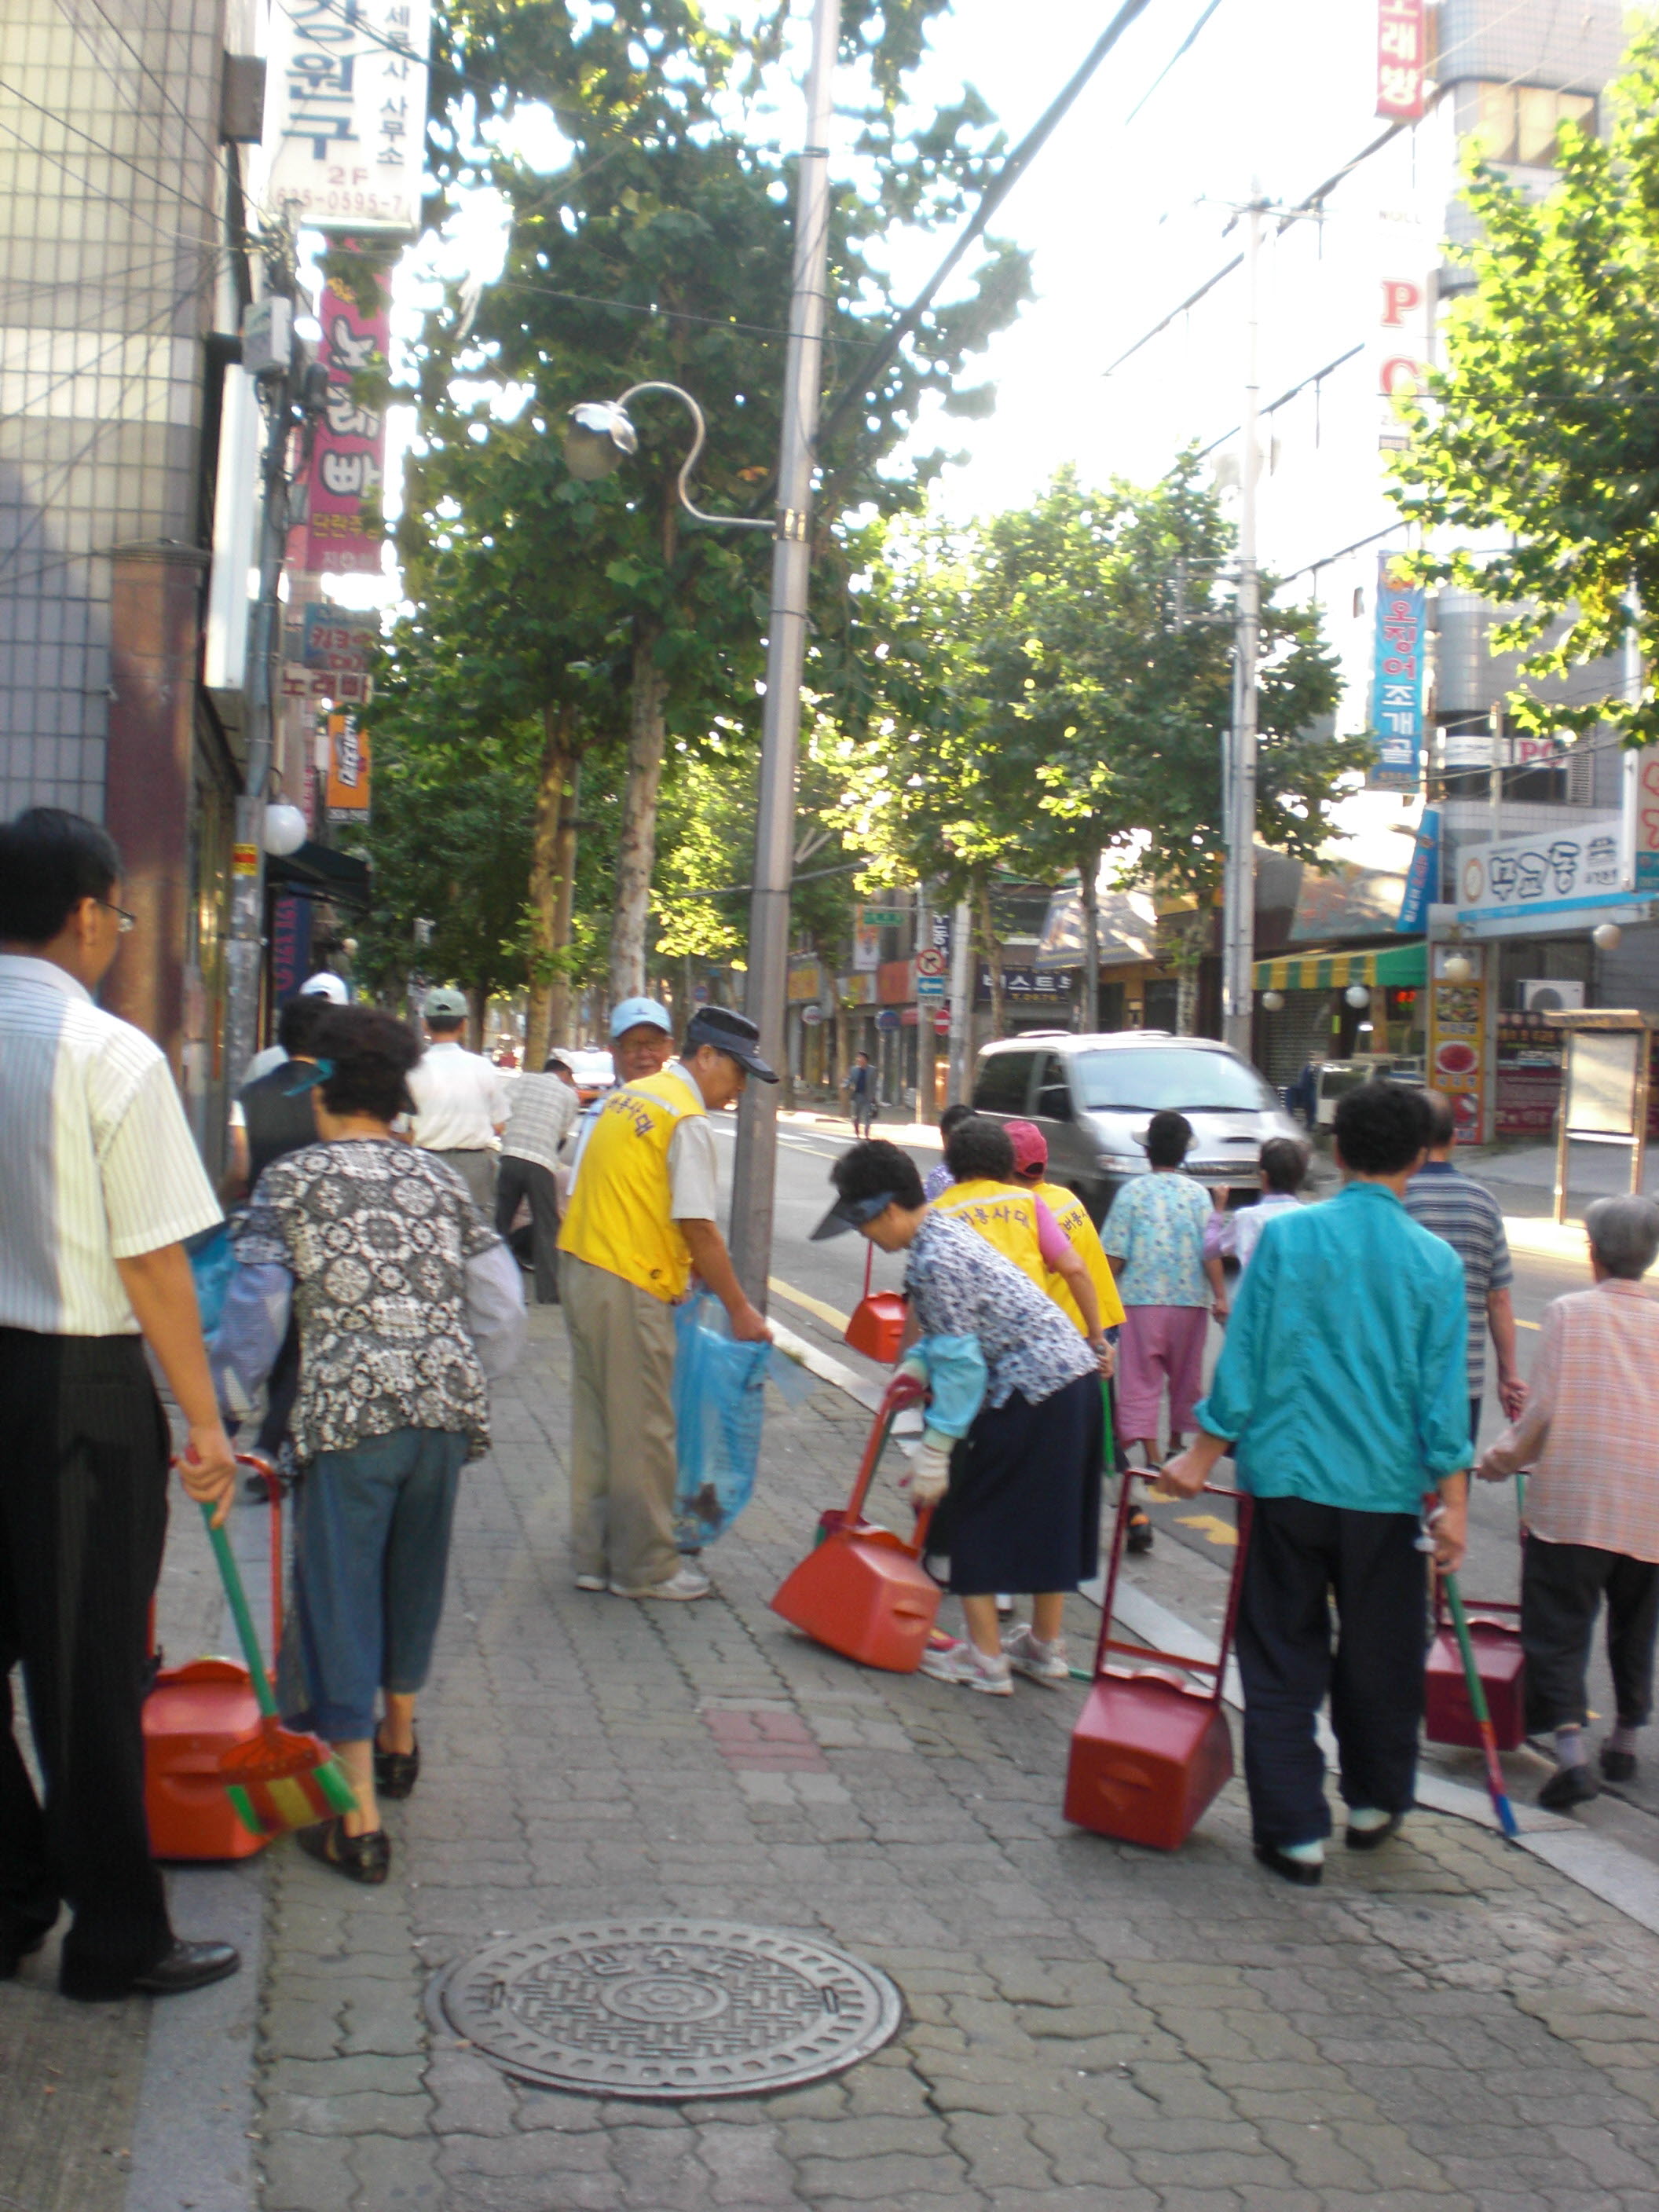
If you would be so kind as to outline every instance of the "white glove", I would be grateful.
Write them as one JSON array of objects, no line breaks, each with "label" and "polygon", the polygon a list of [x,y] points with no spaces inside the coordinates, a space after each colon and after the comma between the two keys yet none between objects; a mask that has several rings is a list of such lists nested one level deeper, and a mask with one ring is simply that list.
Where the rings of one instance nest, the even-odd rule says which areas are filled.
[{"label": "white glove", "polygon": [[944,1497],[949,1482],[951,1454],[948,1445],[927,1433],[912,1458],[905,1486],[913,1504],[920,1510],[933,1506]]}]

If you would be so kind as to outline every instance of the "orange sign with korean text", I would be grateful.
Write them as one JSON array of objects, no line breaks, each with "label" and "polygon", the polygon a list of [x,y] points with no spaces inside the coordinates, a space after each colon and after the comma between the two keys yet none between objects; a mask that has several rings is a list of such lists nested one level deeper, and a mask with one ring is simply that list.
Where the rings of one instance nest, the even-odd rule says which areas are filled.
[{"label": "orange sign with korean text", "polygon": [[370,817],[371,766],[369,740],[353,715],[338,714],[328,717],[328,764],[326,797],[328,818],[332,822],[366,823]]}]

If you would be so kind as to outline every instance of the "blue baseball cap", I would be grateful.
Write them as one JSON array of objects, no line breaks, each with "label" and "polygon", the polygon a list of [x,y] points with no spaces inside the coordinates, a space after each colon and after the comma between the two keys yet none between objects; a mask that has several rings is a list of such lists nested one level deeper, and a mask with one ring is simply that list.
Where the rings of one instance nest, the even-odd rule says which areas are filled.
[{"label": "blue baseball cap", "polygon": [[611,1016],[610,1034],[613,1041],[619,1039],[625,1032],[635,1026],[650,1025],[672,1036],[672,1026],[669,1013],[661,1004],[646,996],[627,998],[615,1007]]}]

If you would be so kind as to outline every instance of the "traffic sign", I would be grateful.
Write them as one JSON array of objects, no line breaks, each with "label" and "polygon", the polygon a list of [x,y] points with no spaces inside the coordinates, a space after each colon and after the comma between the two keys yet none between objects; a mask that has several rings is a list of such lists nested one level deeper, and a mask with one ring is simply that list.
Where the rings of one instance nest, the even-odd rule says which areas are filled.
[{"label": "traffic sign", "polygon": [[800,1018],[803,1024],[810,1027],[819,1025],[824,1019],[823,1009],[817,1003],[808,1003],[802,1006]]},{"label": "traffic sign", "polygon": [[875,1024],[878,1030],[885,1032],[897,1030],[900,1026],[900,1015],[897,1009],[890,1006],[878,1009],[875,1018]]},{"label": "traffic sign", "polygon": [[938,1003],[946,997],[946,979],[942,975],[918,974],[915,988],[918,1003]]},{"label": "traffic sign", "polygon": [[948,1036],[951,1030],[951,1018],[948,1012],[942,1010],[933,1016],[933,1026],[937,1034],[941,1036]]},{"label": "traffic sign", "polygon": [[946,953],[935,947],[925,947],[915,955],[916,972],[919,978],[943,977],[946,973],[948,963]]}]

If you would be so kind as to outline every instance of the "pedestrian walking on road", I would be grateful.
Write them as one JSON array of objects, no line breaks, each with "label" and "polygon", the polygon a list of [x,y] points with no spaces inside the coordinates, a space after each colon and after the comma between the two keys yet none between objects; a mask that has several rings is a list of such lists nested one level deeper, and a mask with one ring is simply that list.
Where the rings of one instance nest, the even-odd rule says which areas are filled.
[{"label": "pedestrian walking on road", "polygon": [[459,1174],[485,1222],[493,1220],[500,1133],[506,1124],[511,1085],[486,1058],[466,1050],[459,1042],[469,1012],[465,993],[449,987],[438,987],[428,993],[422,1009],[430,1046],[422,1056],[418,1054],[407,1085],[415,1107],[410,1134],[416,1146],[433,1153]]},{"label": "pedestrian walking on road", "polygon": [[[1039,1284],[983,1236],[924,1199],[921,1175],[908,1154],[883,1139],[853,1146],[830,1169],[837,1199],[812,1234],[820,1240],[855,1229],[881,1250],[907,1253],[904,1289],[911,1304],[905,1349],[920,1338],[975,1338],[988,1373],[984,1400],[965,1437],[949,1451],[925,1441],[912,1463],[908,1490],[914,1504],[935,1508],[927,1541],[929,1558],[948,1557],[948,1589],[961,1598],[969,1640],[929,1650],[921,1663],[924,1673],[991,1695],[1010,1695],[1015,1670],[1050,1686],[1070,1680],[1063,1634],[1064,1597],[1097,1572],[1103,1438],[1100,1359]],[[995,1595],[1000,1589],[1034,1592],[1031,1621],[1000,1634]]]},{"label": "pedestrian walking on road", "polygon": [[292,1602],[277,1663],[277,1693],[283,1716],[332,1742],[357,1797],[357,1811],[300,1831],[301,1847],[353,1880],[383,1882],[392,1857],[377,1800],[408,1797],[420,1771],[414,1716],[441,1614],[453,1515],[462,1465],[489,1448],[489,1377],[507,1372],[524,1343],[524,1297],[516,1261],[478,1214],[461,1179],[428,1152],[393,1138],[391,1123],[408,1109],[408,1078],[422,1048],[405,1023],[370,1008],[331,1009],[316,1030],[318,1141],[272,1164],[256,1186],[214,1351],[215,1377],[231,1411],[245,1411],[266,1380],[293,1311],[301,1328],[301,1373],[291,1429],[301,1473],[295,1501]]},{"label": "pedestrian walking on road", "polygon": [[866,1053],[860,1051],[856,1054],[852,1069],[843,1079],[843,1088],[848,1092],[848,1112],[855,1139],[868,1137],[878,1108],[876,1073]]},{"label": "pedestrian walking on road", "polygon": [[673,1305],[685,1297],[694,1273],[720,1298],[738,1341],[764,1340],[768,1324],[741,1289],[718,1225],[718,1165],[708,1115],[736,1102],[751,1073],[769,1084],[778,1078],[758,1052],[758,1028],[743,1014],[708,1006],[692,1017],[679,1060],[607,1093],[586,1137],[560,1237],[562,1297],[572,1349],[571,1521],[578,1589],[623,1596],[687,1601],[707,1595],[711,1584],[697,1566],[681,1563],[673,1530],[677,1460],[672,1389],[676,1340]]},{"label": "pedestrian walking on road", "polygon": [[1528,1468],[1521,1607],[1528,1732],[1553,1732],[1559,1770],[1540,1788],[1538,1802],[1557,1811],[1586,1802],[1600,1791],[1584,1748],[1587,1661],[1598,1611],[1606,1599],[1607,1651],[1616,1699],[1616,1722],[1598,1757],[1607,1779],[1624,1782],[1635,1775],[1637,1735],[1651,1713],[1656,1629],[1659,1627],[1659,1303],[1641,1282],[1659,1254],[1659,1205],[1634,1195],[1597,1199],[1585,1216],[1595,1287],[1559,1298],[1547,1310],[1526,1408],[1479,1462],[1477,1475],[1492,1482]]},{"label": "pedestrian walking on road", "polygon": [[[224,1519],[234,1495],[234,1462],[215,1401],[185,1240],[222,1218],[164,1057],[150,1040],[92,1001],[134,919],[122,911],[117,848],[100,828],[73,814],[41,807],[0,828],[0,1980],[40,1946],[65,1905],[74,1917],[61,1948],[59,1988],[88,2002],[183,1992],[234,1972],[240,1961],[230,1945],[177,1939],[146,1827],[142,1709],[149,1607],[159,1576],[167,1521],[169,1431],[144,1356],[149,1344],[189,1429],[181,1474],[186,1492]],[[21,1662],[46,1797],[42,1810],[14,1735],[9,1674]]]},{"label": "pedestrian walking on road", "polygon": [[[1163,1494],[1194,1498],[1229,1449],[1255,1505],[1239,1608],[1237,1650],[1244,1692],[1245,1767],[1256,1858],[1292,1883],[1318,1883],[1331,1825],[1316,1720],[1328,1690],[1351,1849],[1373,1849],[1395,1833],[1412,1804],[1425,1676],[1425,1559],[1419,1545],[1425,1489],[1438,1490],[1431,1544],[1440,1567],[1455,1571],[1464,1554],[1468,1463],[1463,1273],[1454,1253],[1406,1213],[1403,1193],[1425,1152],[1429,1115],[1420,1090],[1372,1080],[1345,1094],[1335,1109],[1334,1155],[1350,1179],[1338,1197],[1273,1221],[1243,1278],[1209,1395],[1197,1407],[1198,1439],[1163,1469]],[[1333,1644],[1332,1601],[1340,1624]]]},{"label": "pedestrian walking on road", "polygon": [[520,1201],[528,1201],[532,1221],[532,1248],[537,1303],[558,1302],[557,1248],[561,1210],[556,1177],[561,1147],[579,1115],[579,1097],[568,1064],[556,1053],[548,1055],[542,1073],[523,1073],[511,1089],[497,1183],[495,1220],[498,1233],[507,1238]]},{"label": "pedestrian walking on road", "polygon": [[[1095,1291],[1101,1332],[1115,1347],[1125,1315],[1112,1270],[1086,1207],[1073,1190],[1047,1180],[1048,1146],[1042,1132],[1033,1122],[1015,1119],[1002,1124],[1012,1152],[1011,1179],[1017,1187],[1027,1189],[1047,1208],[1087,1273]],[[1090,1334],[1087,1322],[1065,1278],[1051,1272],[1044,1286],[1051,1297],[1086,1339]]]},{"label": "pedestrian walking on road", "polygon": [[[972,1115],[973,1107],[963,1102],[946,1106],[941,1115],[938,1125],[941,1144],[946,1144],[954,1130]],[[927,1172],[923,1183],[925,1197],[930,1204],[939,1196],[953,1180],[948,1164],[943,1158]]]},{"label": "pedestrian walking on road", "polygon": [[1299,1194],[1309,1169],[1308,1146],[1291,1138],[1269,1138],[1260,1149],[1261,1194],[1254,1206],[1240,1208],[1228,1217],[1231,1235],[1231,1249],[1237,1259],[1241,1276],[1249,1265],[1267,1224],[1279,1214],[1297,1211],[1301,1202]]},{"label": "pedestrian walking on road", "polygon": [[[1161,1109],[1152,1116],[1144,1142],[1151,1171],[1119,1187],[1101,1237],[1125,1311],[1116,1395],[1117,1429],[1127,1465],[1138,1448],[1146,1466],[1158,1462],[1160,1415],[1168,1387],[1170,1448],[1177,1449],[1195,1424],[1194,1406],[1200,1391],[1208,1317],[1225,1322],[1228,1302],[1221,1258],[1206,1255],[1204,1233],[1212,1206],[1205,1191],[1182,1172],[1193,1137],[1191,1124],[1180,1113]],[[1136,1553],[1151,1550],[1153,1532],[1148,1516],[1137,1508],[1132,1516],[1127,1547]]]},{"label": "pedestrian walking on road", "polygon": [[1500,1206],[1490,1190],[1452,1164],[1456,1127],[1449,1101],[1437,1091],[1425,1091],[1430,1112],[1430,1146],[1425,1164],[1407,1186],[1405,1203],[1413,1218],[1453,1247],[1464,1267],[1468,1310],[1468,1378],[1471,1438],[1478,1441],[1485,1380],[1486,1338],[1489,1330],[1497,1357],[1499,1395],[1505,1419],[1513,1422],[1526,1403],[1527,1389],[1519,1374],[1512,1296],[1512,1267]]}]

